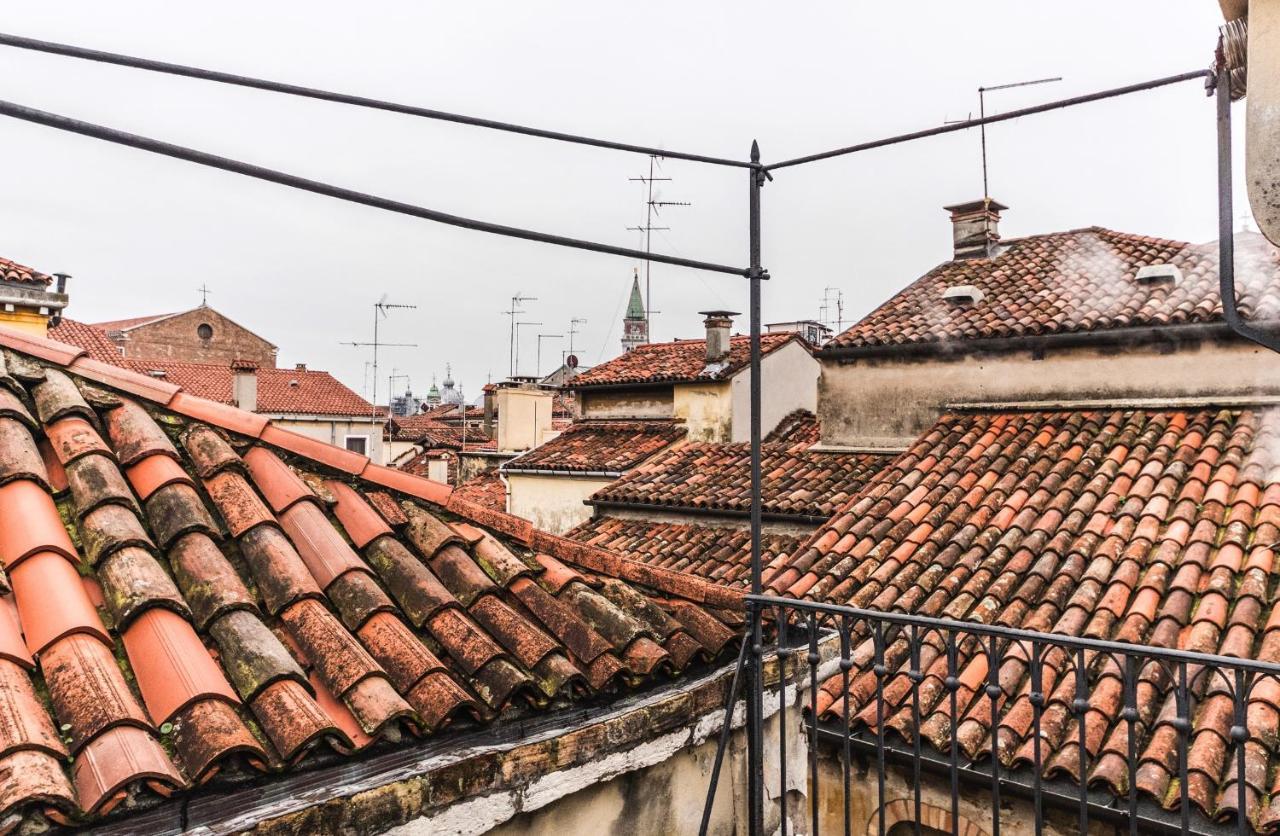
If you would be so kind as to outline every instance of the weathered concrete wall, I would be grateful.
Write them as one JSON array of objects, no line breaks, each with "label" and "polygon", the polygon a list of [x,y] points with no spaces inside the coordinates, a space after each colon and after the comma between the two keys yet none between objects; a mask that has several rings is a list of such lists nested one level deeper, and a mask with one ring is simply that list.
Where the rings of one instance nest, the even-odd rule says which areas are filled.
[{"label": "weathered concrete wall", "polygon": [[[992,832],[992,809],[989,785],[960,783],[959,826],[953,832],[952,823],[949,776],[923,772],[921,783],[921,825],[945,833],[957,832],[963,836],[986,836]],[[854,754],[850,782],[851,833],[856,834],[878,834],[880,802],[875,759]],[[819,824],[821,833],[842,833],[844,824],[844,795],[842,762],[836,745],[821,743],[819,754]],[[889,833],[896,823],[907,827],[915,821],[913,776],[909,767],[890,765],[886,767],[885,812],[885,830]],[[1001,796],[1000,832],[1009,836],[1034,836],[1034,806],[1025,799],[1012,797],[1006,792]],[[1043,833],[1053,836],[1078,836],[1080,830],[1077,812],[1045,805]],[[806,799],[794,818],[796,833],[809,833],[810,810]],[[1089,834],[1111,835],[1129,830],[1098,822],[1096,818],[1090,822]]]},{"label": "weathered concrete wall", "polygon": [[[562,836],[587,833],[619,836],[696,833],[700,824],[706,790],[716,750],[716,741],[712,739],[695,748],[682,750],[667,760],[642,770],[625,774],[605,783],[596,784],[538,810],[521,814],[491,831],[492,836]],[[727,774],[719,784],[709,834],[728,836],[743,831],[734,829],[734,783]]]},{"label": "weathered concrete wall", "polygon": [[614,481],[610,478],[538,475],[512,473],[507,476],[510,491],[509,512],[529,520],[537,527],[556,534],[560,534],[591,517],[592,508],[582,503],[590,495]]},{"label": "weathered concrete wall", "polygon": [[672,385],[648,388],[598,391],[588,389],[579,392],[577,396],[578,407],[584,419],[596,418],[641,417],[670,418],[674,414]]},{"label": "weathered concrete wall", "polygon": [[385,428],[384,421],[373,425],[367,420],[335,418],[329,418],[321,416],[301,418],[294,416],[271,415],[273,421],[276,425],[340,447],[346,447],[346,436],[361,436],[366,438],[366,453],[373,462],[383,462],[383,435]]},{"label": "weathered concrete wall", "polygon": [[909,442],[934,422],[947,403],[958,402],[1181,397],[1188,396],[1280,394],[1280,357],[1254,345],[1205,343],[1164,354],[1155,346],[1118,349],[1076,348],[1051,351],[1037,361],[1029,351],[996,355],[970,355],[951,359],[929,358],[914,359],[872,358],[842,364],[832,360],[823,361],[818,400],[823,443],[838,445],[899,446]]},{"label": "weathered concrete wall", "polygon": [[[108,334],[124,351],[124,356],[133,359],[152,359],[228,365],[233,360],[250,360],[264,367],[274,367],[276,363],[276,349],[267,341],[210,308],[200,308],[153,323],[140,326],[123,335],[113,331]],[[199,335],[200,325],[208,325],[212,332],[211,338],[205,339]]]},{"label": "weathered concrete wall", "polygon": [[[767,434],[774,429],[782,418],[799,408],[817,412],[818,382],[821,372],[821,365],[799,342],[792,342],[762,358],[762,434]],[[746,442],[750,440],[750,388],[751,376],[749,368],[732,379],[732,429],[727,441]]]},{"label": "weathered concrete wall", "polygon": [[686,422],[687,440],[698,442],[729,442],[732,433],[733,417],[730,382],[699,384],[682,384],[674,387],[673,415]]}]

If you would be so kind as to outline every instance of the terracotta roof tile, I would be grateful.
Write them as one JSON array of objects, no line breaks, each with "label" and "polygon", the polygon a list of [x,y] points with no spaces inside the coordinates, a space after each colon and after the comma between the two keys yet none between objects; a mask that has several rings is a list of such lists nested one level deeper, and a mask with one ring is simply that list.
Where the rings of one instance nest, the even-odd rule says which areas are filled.
[{"label": "terracotta roof tile", "polygon": [[[1202,408],[1176,409],[1123,408],[1068,411],[961,412],[945,415],[903,455],[873,479],[784,563],[768,583],[769,591],[1059,633],[1266,659],[1280,646],[1280,618],[1268,599],[1265,570],[1248,566],[1243,545],[1257,542],[1278,498],[1280,411]],[[945,749],[953,720],[965,757],[986,756],[994,733],[1002,764],[1029,766],[1032,746],[1027,657],[1010,647],[1000,662],[996,729],[990,728],[986,658],[975,643],[960,643],[960,717],[952,719],[945,687],[946,660],[931,645],[923,662],[921,735]],[[1078,774],[1078,725],[1071,711],[1076,677],[1071,653],[1045,656],[1044,774],[1060,775],[1127,793],[1121,679],[1114,661],[1095,656],[1088,666],[1090,701],[1084,716],[1086,774]],[[1193,803],[1211,817],[1231,812],[1236,784],[1231,698],[1201,679],[1194,686],[1188,790]],[[1167,808],[1177,803],[1173,691],[1168,674],[1153,662],[1139,670],[1139,789]],[[900,641],[887,648],[887,724],[909,739],[913,733],[906,643]],[[849,710],[859,726],[875,724],[875,692],[870,653],[858,653],[851,675]],[[1250,818],[1260,817],[1274,755],[1251,740],[1244,742]],[[1280,687],[1269,686],[1251,694],[1250,721],[1262,730],[1280,703]],[[843,709],[840,676],[824,682],[820,714],[837,718]],[[1203,497],[1180,510],[1162,499],[1183,495]]]},{"label": "terracotta roof tile", "polygon": [[6,258],[0,258],[0,280],[8,282],[46,286],[51,283],[52,277]]},{"label": "terracotta roof tile", "polygon": [[[727,358],[714,364],[706,362],[706,344],[705,339],[643,344],[609,361],[598,365],[572,379],[571,385],[574,390],[602,386],[637,385],[726,380],[749,364],[750,337],[733,335],[730,339],[730,351]],[[796,333],[773,333],[761,335],[762,354],[768,354],[793,341],[805,344]]]},{"label": "terracotta roof tile", "polygon": [[[1222,320],[1218,291],[1217,242],[1196,245],[1091,227],[1004,241],[995,257],[949,261],[933,269],[824,346],[822,351],[1079,332],[1096,332],[1127,328],[1213,322]],[[1236,272],[1238,303],[1244,317],[1274,320],[1280,313],[1275,301],[1280,290],[1280,254],[1258,234],[1236,234]],[[1134,280],[1141,266],[1165,263],[1179,268],[1183,277],[1178,284],[1149,286]],[[954,305],[942,299],[944,289],[967,284],[981,289],[985,297],[975,304]]]},{"label": "terracotta roof tile", "polygon": [[[13,725],[0,724],[0,774],[20,766],[30,773],[0,788],[0,815],[19,814],[83,824],[118,807],[132,809],[191,785],[272,764],[292,769],[318,746],[344,755],[392,743],[407,733],[433,733],[459,715],[490,723],[498,712],[535,712],[552,700],[591,698],[720,653],[724,637],[709,624],[729,616],[696,603],[710,597],[731,608],[740,598],[646,567],[647,587],[634,589],[600,574],[613,566],[640,578],[637,567],[618,557],[546,535],[538,546],[589,565],[538,562],[527,551],[541,535],[526,522],[464,502],[450,503],[451,514],[472,507],[484,529],[460,521],[455,530],[421,502],[449,503],[450,489],[314,442],[303,443],[243,413],[180,394],[169,412],[162,403],[137,403],[113,390],[87,387],[72,374],[32,366],[1,389],[45,386],[39,421],[6,418],[11,481],[0,485],[0,554],[13,595],[0,588],[0,706],[15,706]],[[55,499],[42,472],[50,435],[73,470],[70,496]],[[56,732],[64,724],[72,755],[65,768]],[[566,580],[544,587],[539,580],[553,564]],[[42,687],[51,695],[52,712],[30,696]],[[28,345],[0,329],[0,346]],[[697,597],[672,606],[686,588]]]},{"label": "terracotta roof tile", "polygon": [[[687,443],[659,455],[589,497],[592,504],[656,506],[744,514],[750,509],[750,449],[748,444]],[[764,446],[761,463],[763,512],[781,516],[828,517],[892,459],[894,455],[799,450],[779,445]]]},{"label": "terracotta roof tile", "polygon": [[453,496],[465,501],[470,502],[497,511],[505,511],[507,503],[506,488],[497,470],[489,470],[475,476],[455,488]]},{"label": "terracotta roof tile", "polygon": [[650,420],[591,420],[575,422],[555,438],[507,462],[502,468],[507,471],[536,470],[617,473],[635,466],[684,438],[686,431],[682,424],[668,420],[654,419]]},{"label": "terracotta roof tile", "polygon": [[763,443],[783,445],[803,449],[817,444],[820,439],[820,424],[816,414],[800,408],[781,419],[775,428],[762,439]]}]

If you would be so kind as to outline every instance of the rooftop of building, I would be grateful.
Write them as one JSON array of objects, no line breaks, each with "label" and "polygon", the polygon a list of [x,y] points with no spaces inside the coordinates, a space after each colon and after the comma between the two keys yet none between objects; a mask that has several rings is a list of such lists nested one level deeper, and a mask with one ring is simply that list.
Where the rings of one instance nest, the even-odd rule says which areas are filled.
[{"label": "rooftop of building", "polygon": [[[229,365],[153,360],[136,360],[123,357],[119,348],[107,336],[103,327],[64,318],[49,330],[49,338],[82,348],[92,359],[171,382],[202,397],[228,404],[233,404],[234,372]],[[270,414],[373,416],[373,405],[325,371],[297,368],[258,367],[254,371],[257,378],[257,411]]]},{"label": "rooftop of building", "polygon": [[52,276],[40,272],[34,269],[5,258],[0,258],[0,280],[17,283],[47,286],[52,282]]},{"label": "rooftop of building", "polygon": [[176,794],[205,794],[399,747],[457,726],[490,725],[585,699],[601,700],[720,655],[733,636],[738,596],[728,590],[536,530],[527,522],[467,500],[445,486],[370,462],[366,457],[284,429],[270,419],[200,397],[172,382],[100,362],[72,346],[0,328],[0,706],[1,819],[78,825],[129,816]]},{"label": "rooftop of building", "polygon": [[[964,258],[945,262],[922,276],[824,346],[819,353],[827,355],[891,349],[904,346],[963,346],[966,342],[1067,334],[1100,334],[1131,329],[1217,323],[1223,321],[1218,284],[1218,243],[1194,244],[1090,227],[999,241],[993,257]],[[1237,301],[1243,317],[1266,322],[1280,317],[1280,251],[1255,232],[1235,235]],[[1160,264],[1177,269],[1175,276],[1138,279],[1139,270]],[[981,299],[963,295],[953,302],[943,297],[948,288],[980,291]]]},{"label": "rooftop of building", "polygon": [[[883,610],[1280,662],[1280,607],[1274,606],[1275,547],[1280,538],[1280,412],[1274,407],[1130,407],[1120,404],[1093,409],[979,409],[950,412],[876,476],[789,558],[766,569],[765,586],[771,592]],[[1238,780],[1247,781],[1248,817],[1267,828],[1280,820],[1280,796],[1266,780],[1278,763],[1269,741],[1280,711],[1280,682],[1260,680],[1247,698],[1247,741],[1232,742],[1232,697],[1201,678],[1193,681],[1188,790],[1192,803],[1211,818],[1233,811]],[[1000,667],[996,727],[983,683],[990,681],[987,658],[976,643],[960,642],[958,716],[952,718],[944,681],[948,662],[941,644],[925,642],[918,666],[924,672],[919,732],[928,744],[946,752],[953,723],[963,759],[986,758],[995,735],[1003,767],[1030,768],[1033,749],[1027,654],[1006,652]],[[1064,777],[1127,794],[1127,725],[1122,716],[1121,675],[1113,658],[1088,654],[1089,706],[1083,716],[1087,771],[1080,775],[1073,656],[1045,657],[1043,767],[1046,778]],[[1166,808],[1178,804],[1174,694],[1169,671],[1152,661],[1138,672],[1138,791]],[[886,729],[910,742],[915,733],[905,641],[887,648]],[[876,727],[874,655],[869,633],[858,630],[847,699],[856,726]],[[840,675],[823,683],[816,706],[825,719],[842,716],[844,693]],[[1236,745],[1244,745],[1245,776],[1235,773]]]},{"label": "rooftop of building", "polygon": [[512,459],[503,465],[504,471],[547,471],[573,473],[617,474],[630,469],[684,438],[687,431],[682,423],[669,419],[592,419],[572,423],[556,437]]},{"label": "rooftop of building", "polygon": [[[575,390],[609,386],[628,386],[691,382],[710,382],[726,380],[749,365],[750,337],[741,335],[730,337],[730,349],[726,359],[709,364],[706,360],[706,339],[677,340],[672,342],[643,344],[572,379],[566,386]],[[768,354],[793,341],[805,344],[796,333],[775,333],[761,335],[762,354]]]}]

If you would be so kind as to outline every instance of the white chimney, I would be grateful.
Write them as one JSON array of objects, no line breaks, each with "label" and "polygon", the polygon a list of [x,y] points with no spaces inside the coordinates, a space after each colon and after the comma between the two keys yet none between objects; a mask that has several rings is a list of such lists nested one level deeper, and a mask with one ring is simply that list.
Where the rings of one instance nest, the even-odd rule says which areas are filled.
[{"label": "white chimney", "polygon": [[730,335],[732,324],[732,317],[737,316],[737,312],[718,310],[698,312],[705,317],[704,323],[706,330],[706,362],[711,363],[720,362],[728,356],[730,349]]},{"label": "white chimney", "polygon": [[953,246],[955,259],[989,258],[995,254],[995,248],[999,240],[999,230],[1000,212],[1008,207],[988,198],[976,201],[944,207],[950,213],[953,226]]},{"label": "white chimney", "polygon": [[236,360],[231,363],[233,388],[232,396],[234,404],[240,408],[251,412],[256,411],[258,383],[257,378],[257,365],[254,361]]}]

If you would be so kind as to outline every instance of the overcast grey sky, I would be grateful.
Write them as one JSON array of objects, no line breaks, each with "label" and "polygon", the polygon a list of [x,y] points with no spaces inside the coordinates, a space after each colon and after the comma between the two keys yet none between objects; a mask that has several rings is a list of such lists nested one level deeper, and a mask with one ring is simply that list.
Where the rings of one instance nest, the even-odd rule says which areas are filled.
[{"label": "overcast grey sky", "polygon": [[[3,29],[13,33],[574,132],[708,154],[743,157],[757,137],[766,162],[938,124],[977,111],[977,86],[1059,75],[1061,83],[990,94],[987,109],[997,111],[1207,66],[1222,17],[1212,0],[1047,3],[1011,2],[765,2],[337,3],[4,3]],[[508,371],[508,329],[502,311],[517,290],[531,296],[521,370],[532,374],[536,333],[567,333],[570,317],[588,318],[576,347],[586,365],[616,355],[633,262],[438,226],[11,120],[0,120],[4,191],[0,254],[48,272],[71,272],[69,316],[89,322],[193,308],[207,282],[212,305],[281,346],[280,363],[308,362],[361,390],[369,351],[339,344],[370,339],[373,303],[382,295],[419,308],[391,313],[381,338],[420,346],[384,351],[379,399],[394,365],[422,392],[450,361],[469,398]],[[628,228],[644,221],[640,183],[648,158],[1,48],[2,98],[448,212],[623,245],[640,244]],[[1001,227],[1005,237],[1091,225],[1191,241],[1212,240],[1216,221],[1213,105],[1194,82],[1154,92],[998,125],[988,132],[992,196],[1010,206]],[[971,131],[779,172],[764,194],[765,321],[816,317],[824,287],[844,290],[846,320],[855,318],[949,255],[949,226],[940,206],[981,197],[978,133]],[[655,236],[655,250],[724,263],[745,263],[746,177],[742,171],[667,160],[662,196],[694,205],[667,211],[671,231]],[[746,309],[746,286],[740,279],[654,265],[655,340],[699,335],[701,308]],[[544,372],[564,346],[544,340]]]}]

